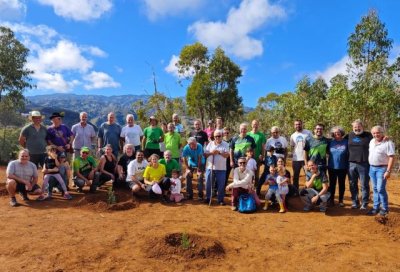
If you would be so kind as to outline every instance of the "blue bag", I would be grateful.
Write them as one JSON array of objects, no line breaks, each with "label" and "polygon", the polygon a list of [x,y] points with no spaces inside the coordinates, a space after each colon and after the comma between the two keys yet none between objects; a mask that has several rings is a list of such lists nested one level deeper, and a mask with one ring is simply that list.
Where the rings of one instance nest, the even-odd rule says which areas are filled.
[{"label": "blue bag", "polygon": [[256,202],[254,196],[251,194],[249,194],[245,193],[247,194],[241,194],[239,197],[239,204],[238,211],[242,213],[252,213],[256,211]]}]

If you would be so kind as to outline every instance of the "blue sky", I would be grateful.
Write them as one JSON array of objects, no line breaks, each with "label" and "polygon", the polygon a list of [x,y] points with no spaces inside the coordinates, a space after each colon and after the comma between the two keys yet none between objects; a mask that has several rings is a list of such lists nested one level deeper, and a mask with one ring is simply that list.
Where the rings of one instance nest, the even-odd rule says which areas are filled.
[{"label": "blue sky", "polygon": [[385,23],[393,42],[392,59],[400,54],[400,34],[398,30],[400,1],[394,0],[337,0],[333,1],[295,0],[78,0],[0,0],[0,24],[10,27],[16,35],[31,51],[27,66],[36,72],[33,76],[37,89],[27,92],[28,95],[55,93],[98,94],[107,95],[132,94],[150,94],[154,91],[152,75],[154,70],[159,91],[171,97],[184,96],[188,82],[179,85],[174,63],[183,46],[199,41],[206,45],[212,53],[216,46],[221,46],[229,57],[241,67],[243,72],[238,89],[246,106],[256,107],[258,98],[272,92],[281,93],[294,90],[297,82],[304,74],[314,78],[321,76],[328,81],[339,72],[345,73],[347,57],[347,39],[361,18],[370,8],[377,9],[380,19]]}]

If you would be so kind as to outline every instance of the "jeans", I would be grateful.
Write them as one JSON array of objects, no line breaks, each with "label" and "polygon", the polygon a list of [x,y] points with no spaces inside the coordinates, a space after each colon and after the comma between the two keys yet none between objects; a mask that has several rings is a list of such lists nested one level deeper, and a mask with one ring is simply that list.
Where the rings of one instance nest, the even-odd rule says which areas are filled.
[{"label": "jeans", "polygon": [[350,189],[353,205],[359,203],[358,196],[359,191],[358,186],[358,178],[360,178],[361,185],[362,199],[362,204],[366,205],[369,201],[370,186],[369,185],[369,165],[367,162],[363,163],[360,163],[350,162],[349,167],[349,171]]},{"label": "jeans", "polygon": [[[186,192],[188,197],[193,197],[193,190],[192,185],[193,173],[198,169],[190,167],[189,170],[191,171],[186,177]],[[198,197],[203,197],[203,175],[204,175],[202,171],[201,173],[198,177],[197,184],[198,193]]]},{"label": "jeans", "polygon": [[337,181],[338,181],[339,187],[339,202],[343,202],[344,195],[345,189],[345,183],[346,175],[348,170],[346,169],[336,169],[328,168],[329,178],[329,191],[331,194],[331,201],[334,201]]},{"label": "jeans", "polygon": [[304,161],[294,161],[292,162],[293,174],[293,185],[298,192],[299,186],[299,178],[301,169],[304,167]]},{"label": "jeans", "polygon": [[382,167],[370,166],[369,175],[371,179],[373,188],[373,209],[378,210],[379,210],[380,207],[385,210],[388,211],[388,195],[386,189],[386,185],[387,181],[384,177],[384,173],[386,172],[387,168],[386,166]]},{"label": "jeans", "polygon": [[[319,194],[320,193],[316,190],[312,188],[305,188],[300,191],[300,197],[302,201],[306,206],[310,207],[314,204],[311,201],[311,199],[315,196]],[[320,196],[318,200],[314,205],[318,205],[322,202],[325,206],[330,197],[330,193],[328,192],[325,194]]]},{"label": "jeans", "polygon": [[209,200],[211,197],[212,183],[213,185],[214,181],[216,182],[218,194],[218,203],[222,202],[224,201],[225,193],[225,183],[226,171],[224,170],[215,170],[207,169],[206,172],[206,198]]}]

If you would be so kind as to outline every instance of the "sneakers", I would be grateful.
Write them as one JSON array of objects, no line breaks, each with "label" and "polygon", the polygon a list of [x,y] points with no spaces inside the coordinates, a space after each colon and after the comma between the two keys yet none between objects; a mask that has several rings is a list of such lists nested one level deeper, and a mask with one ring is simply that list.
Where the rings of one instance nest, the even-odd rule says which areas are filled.
[{"label": "sneakers", "polygon": [[379,215],[382,216],[386,216],[388,213],[388,211],[384,209],[382,209],[379,211]]},{"label": "sneakers", "polygon": [[237,211],[239,209],[235,206],[231,206],[231,210],[233,211]]},{"label": "sneakers", "polygon": [[343,202],[339,202],[339,207],[344,207],[345,206]]},{"label": "sneakers", "polygon": [[9,203],[11,207],[16,207],[20,204],[16,201],[16,199],[17,198],[13,197],[11,198]]},{"label": "sneakers", "polygon": [[376,209],[372,209],[368,211],[367,214],[369,216],[374,216],[378,214],[378,211]]},{"label": "sneakers", "polygon": [[46,197],[43,195],[41,195],[37,198],[35,199],[38,201],[42,201],[46,200]]},{"label": "sneakers", "polygon": [[305,205],[303,209],[303,211],[307,212],[311,210],[311,206],[307,205]]},{"label": "sneakers", "polygon": [[351,209],[358,209],[359,208],[359,204],[357,203],[352,202],[354,203],[352,204]]},{"label": "sneakers", "polygon": [[368,206],[368,204],[367,203],[363,203],[360,208],[360,210],[367,210]]},{"label": "sneakers", "polygon": [[320,205],[319,209],[321,213],[322,212],[326,212],[327,209],[325,205]]},{"label": "sneakers", "polygon": [[220,206],[225,206],[226,204],[222,201],[220,202],[219,203]]},{"label": "sneakers", "polygon": [[63,199],[70,200],[72,200],[72,196],[70,195],[71,194],[65,193],[63,197]]}]

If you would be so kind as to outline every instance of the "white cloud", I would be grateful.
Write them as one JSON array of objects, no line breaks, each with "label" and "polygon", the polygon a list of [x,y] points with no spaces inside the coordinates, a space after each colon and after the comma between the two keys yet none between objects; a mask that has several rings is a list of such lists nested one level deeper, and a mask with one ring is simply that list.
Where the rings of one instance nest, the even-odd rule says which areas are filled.
[{"label": "white cloud", "polygon": [[186,71],[184,75],[180,75],[178,72],[178,69],[176,65],[179,60],[179,56],[173,55],[172,56],[169,62],[169,64],[165,67],[165,71],[170,74],[178,78],[182,78],[189,77],[193,76],[194,69],[189,69],[189,71]]},{"label": "white cloud", "polygon": [[87,47],[82,47],[83,50],[94,56],[99,57],[107,57],[107,53],[100,49],[100,48],[94,46],[91,46]]},{"label": "white cloud", "polygon": [[325,70],[321,71],[318,71],[311,73],[311,78],[316,78],[320,77],[323,78],[329,85],[330,80],[334,77],[339,74],[347,75],[347,64],[350,60],[348,56],[344,56],[338,61],[328,66]]},{"label": "white cloud", "polygon": [[24,17],[26,13],[27,9],[26,5],[24,1],[16,0],[0,0],[0,19],[3,20],[18,20]]},{"label": "white cloud", "polygon": [[74,86],[78,85],[80,81],[74,80],[69,82],[64,79],[63,75],[59,73],[54,73],[38,72],[33,75],[34,78],[38,80],[37,87],[40,89],[49,90],[53,90],[59,93],[66,93],[72,90]]},{"label": "white cloud", "polygon": [[100,18],[103,14],[111,10],[113,6],[113,0],[38,0],[38,2],[44,5],[52,6],[55,13],[59,16],[66,18],[72,19],[78,21],[84,21],[96,19]]},{"label": "white cloud", "polygon": [[201,7],[207,1],[203,0],[193,0],[187,1],[189,0],[143,0],[145,5],[146,13],[150,20],[155,20],[161,17],[178,15],[186,12],[194,11]]},{"label": "white cloud", "polygon": [[243,0],[238,8],[231,8],[227,17],[226,22],[196,22],[188,28],[189,32],[193,33],[196,38],[207,46],[213,48],[220,46],[226,51],[233,54],[238,57],[245,59],[250,59],[263,54],[263,46],[261,41],[251,37],[250,34],[254,31],[258,29],[269,21],[275,19],[280,19],[286,17],[286,11],[279,5],[270,4],[268,0]]},{"label": "white cloud", "polygon": [[53,29],[45,25],[35,25],[35,26],[23,24],[6,22],[2,22],[2,26],[3,25],[9,28],[20,35],[21,35],[22,39],[25,40],[29,40],[29,41],[33,38],[37,38],[39,42],[43,44],[49,44],[53,42],[54,42],[55,38],[59,37],[59,34]]},{"label": "white cloud", "polygon": [[37,58],[32,58],[30,64],[30,68],[35,70],[44,71],[48,70],[57,72],[69,70],[77,70],[83,72],[85,72],[93,66],[93,61],[87,59],[83,56],[80,48],[74,43],[70,41],[66,40],[60,40],[55,47],[44,49],[39,49]]},{"label": "white cloud", "polygon": [[93,71],[91,73],[85,76],[84,77],[84,78],[88,83],[84,85],[84,88],[88,90],[106,88],[115,88],[120,87],[120,85],[117,81],[116,83],[113,78],[107,74],[103,72],[99,72]]}]

